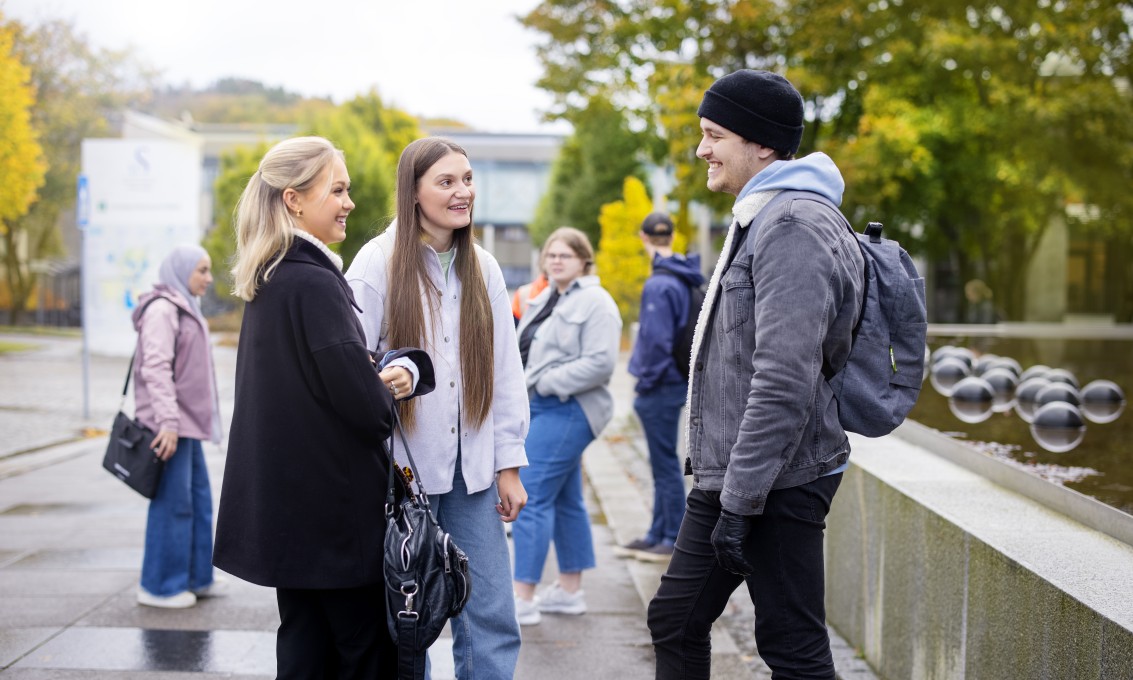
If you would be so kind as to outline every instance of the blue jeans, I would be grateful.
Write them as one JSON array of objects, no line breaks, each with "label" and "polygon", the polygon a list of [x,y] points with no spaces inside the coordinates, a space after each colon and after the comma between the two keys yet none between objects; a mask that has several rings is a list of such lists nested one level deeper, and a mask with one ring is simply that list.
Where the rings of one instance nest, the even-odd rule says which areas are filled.
[{"label": "blue jeans", "polygon": [[151,594],[164,597],[207,587],[213,582],[212,551],[212,496],[201,441],[179,437],[175,454],[166,462],[156,495],[149,505],[141,579],[141,586]]},{"label": "blue jeans", "polygon": [[[835,673],[825,619],[823,538],[826,516],[843,475],[827,475],[809,483],[769,492],[763,514],[749,517],[749,532],[742,552],[755,570],[745,580],[755,609],[754,635],[759,654],[771,670],[774,678],[833,680]],[[648,624],[656,652],[656,680],[709,680],[711,653],[710,634],[713,622],[721,615],[732,593],[746,578],[724,570],[718,563],[710,538],[720,514],[719,492],[694,489],[689,495],[686,515],[678,536],[673,557],[648,608]]]},{"label": "blue jeans", "polygon": [[469,557],[472,587],[470,599],[461,614],[452,620],[454,666],[458,680],[511,680],[514,676],[520,648],[520,632],[515,613],[511,581],[509,577],[509,553],[503,525],[495,508],[499,498],[496,484],[478,493],[468,494],[458,456],[452,491],[429,498],[441,526],[452,535],[454,541]]},{"label": "blue jeans", "polygon": [[685,490],[682,465],[677,456],[677,440],[681,410],[685,405],[687,394],[687,383],[671,383],[659,385],[646,393],[639,394],[634,400],[634,409],[640,419],[648,446],[654,486],[652,524],[644,538],[648,543],[674,545],[685,511]]},{"label": "blue jeans", "polygon": [[531,424],[526,444],[529,466],[520,470],[520,476],[528,496],[528,502],[513,525],[513,540],[515,552],[515,580],[524,583],[537,584],[541,578],[550,543],[554,539],[559,573],[576,573],[596,566],[589,516],[584,502],[581,462],[583,451],[595,439],[581,406],[574,397],[562,403],[558,397],[536,396],[531,401]]}]

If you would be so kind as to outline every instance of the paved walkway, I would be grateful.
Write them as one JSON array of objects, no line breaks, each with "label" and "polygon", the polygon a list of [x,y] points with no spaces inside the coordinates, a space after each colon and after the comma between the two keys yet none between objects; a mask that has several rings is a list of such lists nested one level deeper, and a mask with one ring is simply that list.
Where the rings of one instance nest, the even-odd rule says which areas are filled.
[{"label": "paved walkway", "polygon": [[[136,606],[134,598],[141,558],[147,503],[100,469],[105,432],[118,406],[126,358],[93,357],[89,364],[89,417],[83,417],[83,371],[78,338],[0,334],[0,339],[35,345],[34,350],[0,355],[0,674],[15,680],[136,678],[140,680],[171,680],[188,671],[202,678],[269,678],[274,676],[274,632],[278,622],[273,591],[234,579],[229,596],[203,601],[190,610],[160,610]],[[622,365],[615,375],[616,414],[610,427],[584,456],[599,567],[583,577],[591,612],[581,617],[547,616],[539,626],[526,627],[517,678],[646,680],[653,677],[652,651],[644,621],[645,605],[655,591],[662,567],[614,557],[612,546],[641,535],[649,522],[650,478],[644,443],[632,411],[632,385]],[[742,588],[714,630],[713,678],[770,678],[751,642],[752,609]],[[223,343],[215,351],[224,417],[231,417],[236,350]],[[835,637],[835,652],[840,678],[872,678],[869,668]],[[433,648],[434,680],[453,678],[447,636]],[[219,489],[224,466],[224,447],[205,446],[214,489]],[[554,577],[551,559],[544,582]]]}]

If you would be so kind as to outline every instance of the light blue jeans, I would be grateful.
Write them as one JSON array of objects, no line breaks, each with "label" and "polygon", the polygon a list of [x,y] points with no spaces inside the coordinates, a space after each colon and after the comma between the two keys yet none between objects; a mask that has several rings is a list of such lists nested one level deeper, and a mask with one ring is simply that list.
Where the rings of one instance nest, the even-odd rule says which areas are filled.
[{"label": "light blue jeans", "polygon": [[509,577],[509,554],[504,527],[495,508],[499,498],[495,482],[486,490],[469,495],[464,481],[458,456],[451,492],[429,498],[441,527],[451,534],[456,544],[468,554],[470,564],[472,588],[470,598],[461,614],[452,620],[454,666],[458,680],[513,680],[520,648],[520,632],[515,613],[511,581]]},{"label": "light blue jeans", "polygon": [[190,438],[179,438],[174,455],[166,462],[156,496],[150,501],[140,585],[151,594],[165,597],[189,590],[200,590],[213,583],[212,548],[212,497],[201,442]]},{"label": "light blue jeans", "polygon": [[584,500],[581,462],[583,453],[594,437],[582,408],[573,396],[564,403],[557,397],[535,396],[531,401],[531,424],[525,447],[530,465],[519,472],[529,501],[512,527],[515,556],[515,580],[523,583],[536,584],[540,581],[550,544],[553,538],[560,573],[576,573],[596,566],[589,516]]}]

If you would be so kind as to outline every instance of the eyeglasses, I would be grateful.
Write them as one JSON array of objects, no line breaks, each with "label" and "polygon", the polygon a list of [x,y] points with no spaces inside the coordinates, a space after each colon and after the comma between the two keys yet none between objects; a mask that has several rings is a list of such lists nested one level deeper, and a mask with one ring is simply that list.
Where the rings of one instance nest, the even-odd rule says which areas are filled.
[{"label": "eyeglasses", "polygon": [[577,258],[576,254],[570,253],[547,253],[544,257],[549,261],[554,261],[559,260],[566,261]]}]

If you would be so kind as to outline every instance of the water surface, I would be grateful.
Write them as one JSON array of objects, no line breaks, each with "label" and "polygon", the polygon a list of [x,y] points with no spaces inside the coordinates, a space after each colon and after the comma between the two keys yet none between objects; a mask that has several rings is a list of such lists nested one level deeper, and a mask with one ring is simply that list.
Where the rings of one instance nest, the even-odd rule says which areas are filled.
[{"label": "water surface", "polygon": [[[1066,453],[1052,453],[1041,448],[1032,436],[1029,425],[1012,409],[1002,413],[994,413],[985,421],[973,424],[961,421],[949,407],[949,402],[926,379],[919,400],[909,418],[975,445],[989,455],[1006,458],[1035,473],[1133,515],[1133,411],[1127,410],[1112,423],[1100,424],[1087,421],[1084,438],[1079,445]],[[929,336],[929,347],[934,350],[944,345],[967,347],[978,354],[990,353],[1015,359],[1025,369],[1037,363],[1074,372],[1081,387],[1096,379],[1110,380],[1120,386],[1128,400],[1133,390],[1133,342],[1126,340],[1038,339],[986,337]]]}]

